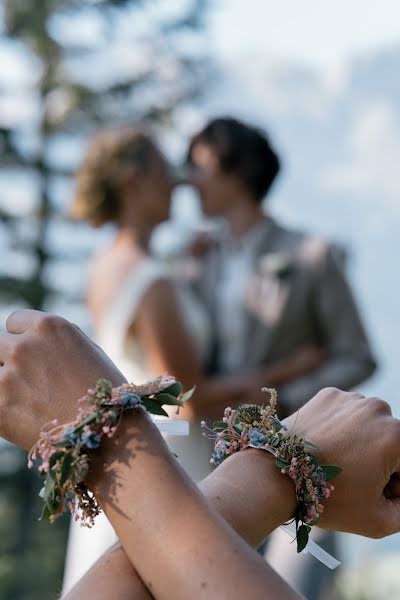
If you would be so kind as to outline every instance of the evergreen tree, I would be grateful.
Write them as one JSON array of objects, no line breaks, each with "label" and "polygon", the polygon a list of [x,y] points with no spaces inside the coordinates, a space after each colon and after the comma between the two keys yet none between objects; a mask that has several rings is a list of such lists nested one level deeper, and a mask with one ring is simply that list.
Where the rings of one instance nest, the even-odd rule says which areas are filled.
[{"label": "evergreen tree", "polygon": [[[83,142],[98,126],[127,123],[141,119],[167,125],[176,107],[199,94],[208,63],[199,44],[207,0],[194,0],[176,4],[176,9],[159,0],[0,0],[0,56],[6,76],[0,88],[0,242],[3,258],[0,264],[0,307],[4,314],[16,305],[56,311],[70,318],[81,305],[81,262],[91,246],[86,242],[90,232],[68,223],[64,216],[71,189],[71,177],[79,159]],[[0,600],[34,600],[54,594],[61,583],[67,525],[67,518],[53,527],[35,522],[41,506],[37,494],[40,484],[36,476],[25,469],[25,456],[4,443],[0,448]]]}]

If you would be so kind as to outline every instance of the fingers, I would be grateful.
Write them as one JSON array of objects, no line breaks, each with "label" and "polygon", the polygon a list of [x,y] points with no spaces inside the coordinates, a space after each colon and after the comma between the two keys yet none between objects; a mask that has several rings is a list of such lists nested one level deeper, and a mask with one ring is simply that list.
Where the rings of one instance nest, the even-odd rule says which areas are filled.
[{"label": "fingers", "polygon": [[383,498],[383,508],[380,521],[377,525],[374,533],[369,537],[382,538],[400,531],[400,497],[394,497],[392,498]]},{"label": "fingers", "polygon": [[400,498],[400,473],[396,472],[391,475],[389,482],[385,485],[384,494],[385,498],[390,499]]},{"label": "fingers", "polygon": [[15,334],[20,334],[24,333],[33,326],[41,321],[44,317],[44,313],[36,310],[22,309],[24,310],[18,310],[12,313],[8,318],[6,322],[6,327],[8,332]]}]

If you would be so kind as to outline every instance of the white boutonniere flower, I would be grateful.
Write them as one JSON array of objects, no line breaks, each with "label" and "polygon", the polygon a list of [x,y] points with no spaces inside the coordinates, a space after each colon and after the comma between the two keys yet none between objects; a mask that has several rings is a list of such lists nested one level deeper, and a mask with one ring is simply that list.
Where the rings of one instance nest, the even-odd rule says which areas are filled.
[{"label": "white boutonniere flower", "polygon": [[293,255],[286,252],[276,252],[272,253],[268,253],[260,257],[258,264],[258,270],[261,275],[268,276],[278,279],[284,279],[289,276],[293,269],[294,265]]}]

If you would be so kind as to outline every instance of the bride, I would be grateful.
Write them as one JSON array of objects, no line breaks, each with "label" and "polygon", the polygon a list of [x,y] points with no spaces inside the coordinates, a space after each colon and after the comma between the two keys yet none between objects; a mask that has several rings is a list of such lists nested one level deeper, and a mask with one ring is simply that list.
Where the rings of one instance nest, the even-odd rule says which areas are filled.
[{"label": "bride", "polygon": [[[157,373],[168,371],[181,380],[187,389],[197,382],[197,405],[183,416],[191,422],[191,433],[189,438],[166,437],[171,449],[177,453],[183,466],[195,481],[203,479],[209,472],[210,445],[201,435],[199,423],[202,418],[209,418],[214,410],[242,396],[237,382],[224,380],[205,380],[201,374],[201,365],[205,363],[209,346],[209,325],[206,313],[191,294],[189,289],[171,281],[163,267],[149,255],[148,244],[154,227],[168,218],[173,183],[169,175],[166,161],[147,133],[139,128],[130,128],[123,131],[106,131],[94,136],[77,176],[76,193],[71,210],[73,217],[88,220],[95,228],[110,222],[116,224],[116,234],[110,246],[96,256],[91,265],[87,293],[87,302],[94,324],[97,340],[130,381],[141,383],[154,378]],[[84,530],[72,524],[68,549],[64,585],[67,590],[115,540],[115,535],[104,516],[93,530]]]},{"label": "bride", "polygon": [[[98,133],[91,142],[77,176],[76,192],[71,211],[75,218],[86,220],[96,228],[108,223],[115,223],[116,233],[110,245],[92,260],[87,291],[87,303],[93,320],[97,341],[130,381],[140,383],[154,378],[159,373],[168,372],[179,380],[187,390],[196,383],[195,398],[179,416],[188,420],[191,425],[190,436],[181,438],[166,435],[166,441],[192,479],[197,482],[205,478],[210,471],[210,445],[202,435],[199,423],[203,419],[209,421],[221,413],[225,405],[235,405],[254,392],[254,380],[250,374],[207,378],[202,374],[202,366],[206,364],[211,342],[210,325],[207,314],[188,288],[169,278],[165,268],[152,258],[149,252],[149,241],[154,228],[168,218],[173,184],[166,160],[147,132],[143,128],[132,127],[121,130],[111,130]],[[67,556],[64,586],[65,592],[117,538],[104,516],[92,530],[83,530],[72,524]],[[271,367],[267,384],[278,385],[280,376],[289,377],[291,362]]]}]

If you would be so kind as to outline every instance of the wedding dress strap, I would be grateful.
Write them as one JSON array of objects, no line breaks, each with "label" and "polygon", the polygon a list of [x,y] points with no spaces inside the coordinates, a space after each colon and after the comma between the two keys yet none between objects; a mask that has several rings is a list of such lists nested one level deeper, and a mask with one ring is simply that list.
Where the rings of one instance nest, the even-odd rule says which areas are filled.
[{"label": "wedding dress strap", "polygon": [[161,279],[167,278],[166,270],[154,260],[149,258],[145,258],[129,272],[122,285],[116,293],[112,302],[100,325],[98,335],[100,345],[106,339],[108,347],[112,343],[116,348],[121,348],[127,332],[134,319],[143,297],[152,284]]}]

